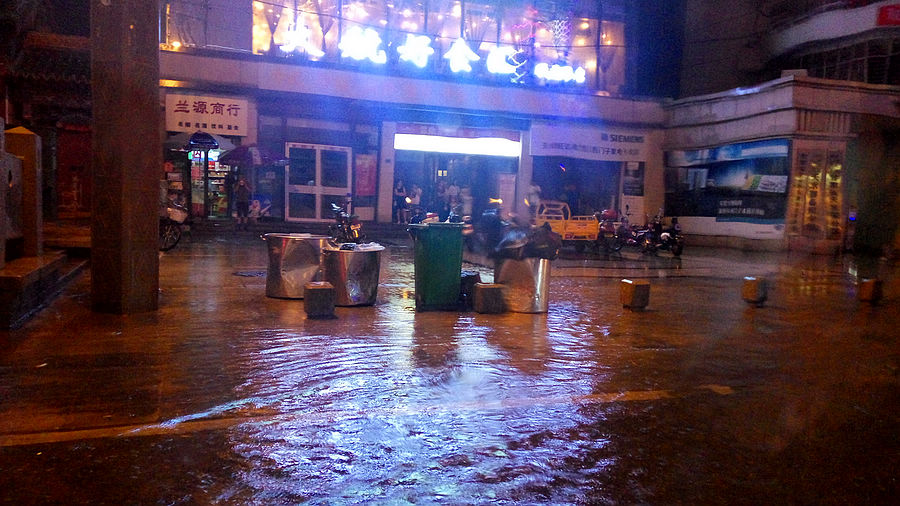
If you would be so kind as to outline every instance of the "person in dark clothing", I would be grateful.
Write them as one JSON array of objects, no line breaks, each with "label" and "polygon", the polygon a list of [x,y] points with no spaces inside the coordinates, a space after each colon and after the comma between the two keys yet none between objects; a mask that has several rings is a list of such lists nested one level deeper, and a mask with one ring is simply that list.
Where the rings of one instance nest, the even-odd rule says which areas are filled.
[{"label": "person in dark clothing", "polygon": [[235,206],[237,214],[237,229],[247,229],[250,203],[252,193],[250,188],[245,179],[242,177],[235,186],[234,192]]},{"label": "person in dark clothing", "polygon": [[407,192],[402,180],[398,179],[395,184],[393,191],[394,207],[394,223],[404,223],[409,220],[405,220],[406,212],[408,206],[406,200],[407,196]]}]

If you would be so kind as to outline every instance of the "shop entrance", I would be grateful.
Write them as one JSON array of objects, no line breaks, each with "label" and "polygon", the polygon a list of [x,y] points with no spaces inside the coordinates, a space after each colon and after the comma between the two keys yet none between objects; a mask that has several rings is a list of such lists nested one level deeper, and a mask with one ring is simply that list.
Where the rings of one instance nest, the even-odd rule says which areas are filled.
[{"label": "shop entrance", "polygon": [[[192,216],[216,219],[228,218],[229,214],[229,203],[230,187],[233,182],[230,167],[219,164],[218,158],[222,151],[218,149],[210,149],[204,155],[204,151],[191,151],[187,153],[190,164],[191,189],[190,200]],[[173,183],[177,185],[177,181],[170,181],[170,190]]]},{"label": "shop entrance", "polygon": [[[610,208],[617,209],[622,205],[618,200],[620,184],[620,174],[622,170],[623,162],[600,161],[556,156],[535,156],[534,160],[533,179],[542,189],[541,194],[542,200],[554,200],[567,202],[573,214],[588,215]],[[641,185],[641,195],[643,190]]]},{"label": "shop entrance", "polygon": [[492,198],[504,198],[503,208],[508,211],[514,210],[514,203],[510,197],[509,185],[512,180],[512,196],[515,189],[515,176],[518,170],[518,158],[481,155],[438,153],[402,150],[396,151],[395,178],[402,180],[408,193],[414,184],[422,189],[421,206],[426,211],[438,213],[443,221],[449,213],[451,205],[457,205],[459,214],[479,217]]},{"label": "shop entrance", "polygon": [[285,221],[324,221],[332,218],[331,204],[341,202],[350,192],[352,150],[347,147],[297,143],[286,143],[286,154],[290,162],[285,168]]}]

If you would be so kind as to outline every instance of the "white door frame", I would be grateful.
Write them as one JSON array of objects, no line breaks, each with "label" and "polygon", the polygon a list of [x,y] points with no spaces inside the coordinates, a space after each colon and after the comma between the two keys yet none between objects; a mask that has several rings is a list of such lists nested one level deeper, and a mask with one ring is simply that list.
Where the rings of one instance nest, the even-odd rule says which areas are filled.
[{"label": "white door frame", "polygon": [[[294,142],[287,142],[285,146],[285,156],[289,158],[291,148],[310,149],[315,150],[315,174],[314,185],[290,185],[290,164],[285,166],[285,221],[294,222],[318,222],[327,221],[332,218],[330,212],[326,211],[323,217],[322,203],[323,197],[341,197],[351,192],[352,182],[352,165],[353,153],[351,147]],[[322,167],[322,151],[338,151],[346,153],[347,164],[346,169],[346,177],[347,185],[342,187],[323,186]],[[292,217],[290,209],[290,194],[298,194],[315,195],[315,217]]]}]

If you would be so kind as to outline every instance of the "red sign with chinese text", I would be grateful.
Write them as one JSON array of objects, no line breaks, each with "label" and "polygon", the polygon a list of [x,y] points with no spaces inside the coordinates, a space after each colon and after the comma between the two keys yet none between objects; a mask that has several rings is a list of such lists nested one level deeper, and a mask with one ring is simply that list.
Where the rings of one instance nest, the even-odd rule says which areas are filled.
[{"label": "red sign with chinese text", "polygon": [[896,26],[900,25],[900,4],[881,6],[878,11],[877,26]]},{"label": "red sign with chinese text", "polygon": [[374,196],[376,193],[377,165],[375,155],[367,154],[357,154],[355,157],[356,170],[355,177],[355,195],[360,197],[365,196]]}]

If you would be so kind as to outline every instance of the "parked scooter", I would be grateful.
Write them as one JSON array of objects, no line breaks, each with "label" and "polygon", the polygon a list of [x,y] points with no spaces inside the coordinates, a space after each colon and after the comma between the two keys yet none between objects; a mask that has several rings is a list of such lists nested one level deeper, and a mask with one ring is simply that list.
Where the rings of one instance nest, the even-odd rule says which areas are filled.
[{"label": "parked scooter", "polygon": [[675,256],[680,256],[684,247],[684,239],[680,232],[681,229],[677,217],[672,217],[672,226],[668,229],[663,229],[662,222],[662,208],[649,222],[647,228],[636,233],[636,242],[640,247],[642,252],[646,254],[654,254],[660,250],[668,250]]},{"label": "parked scooter", "polygon": [[439,221],[439,216],[437,213],[424,211],[426,210],[420,206],[416,206],[412,208],[412,213],[409,222],[411,224],[434,223]]},{"label": "parked scooter", "polygon": [[158,246],[160,251],[168,251],[174,248],[180,240],[182,235],[182,226],[188,215],[187,208],[170,201],[166,207],[166,214],[160,217]]},{"label": "parked scooter", "polygon": [[361,230],[362,225],[357,215],[352,214],[347,211],[346,205],[338,205],[332,202],[331,206],[335,221],[329,227],[329,233],[333,241],[337,243],[360,243],[365,241],[365,236]]},{"label": "parked scooter", "polygon": [[618,252],[626,245],[631,235],[631,231],[628,222],[627,216],[613,209],[606,209],[596,215],[599,222],[595,251],[602,249],[605,253]]}]

